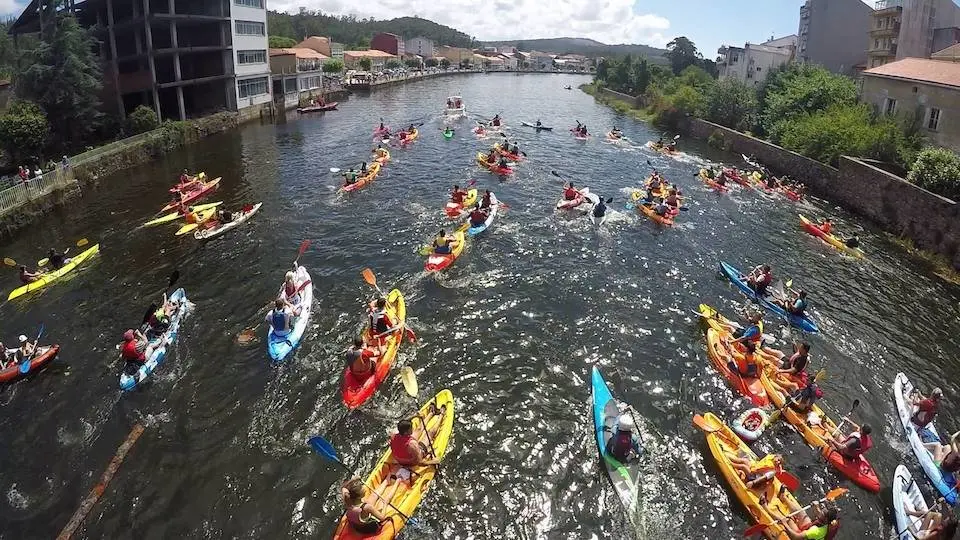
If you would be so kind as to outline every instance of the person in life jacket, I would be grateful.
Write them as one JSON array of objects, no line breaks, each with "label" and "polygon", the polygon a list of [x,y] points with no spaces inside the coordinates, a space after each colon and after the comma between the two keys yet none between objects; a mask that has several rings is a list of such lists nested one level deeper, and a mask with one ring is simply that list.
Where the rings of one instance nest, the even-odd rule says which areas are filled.
[{"label": "person in life jacket", "polygon": [[777,384],[789,393],[792,393],[807,386],[808,376],[806,369],[809,359],[810,344],[806,342],[802,342],[794,345],[794,353],[789,357],[782,358],[781,364],[777,369]]},{"label": "person in life jacket", "polygon": [[458,204],[462,204],[464,199],[467,194],[467,191],[460,188],[459,185],[454,185],[450,195],[451,202]]},{"label": "person in life jacket", "polygon": [[831,234],[832,230],[832,220],[828,218],[821,223],[819,227],[822,232],[826,234]]},{"label": "person in life jacket", "polygon": [[870,425],[866,424],[859,426],[851,422],[854,429],[850,434],[844,437],[840,436],[825,440],[832,449],[838,452],[846,459],[858,459],[865,453],[872,448],[873,444],[871,435],[872,429]]},{"label": "person in life jacket", "polygon": [[622,414],[618,417],[615,430],[613,434],[607,442],[605,450],[615,459],[623,464],[629,463],[633,451],[638,458],[643,453],[634,435],[635,425],[631,414]]},{"label": "person in life jacket", "polygon": [[716,176],[717,177],[713,179],[715,183],[721,186],[726,186],[727,184],[727,176],[726,172],[722,171],[721,172],[721,173]]},{"label": "person in life jacket", "polygon": [[911,521],[908,529],[915,540],[949,540],[955,537],[958,526],[958,520],[952,516],[952,508],[946,504],[945,499],[941,497],[935,506],[927,512],[921,511],[911,506],[908,500],[904,500],[904,510],[907,515],[920,519]]},{"label": "person in life jacket", "polygon": [[797,317],[804,317],[808,305],[807,300],[807,293],[802,290],[795,292],[791,290],[791,297],[780,300],[773,299],[773,303],[780,306],[788,313]]},{"label": "person in life jacket", "polygon": [[434,254],[443,255],[451,254],[456,244],[456,237],[446,234],[445,230],[441,229],[433,241],[432,246]]},{"label": "person in life jacket", "polygon": [[776,475],[783,472],[783,458],[781,454],[768,455],[758,460],[753,460],[726,451],[725,453],[731,465],[739,474],[749,490],[760,486],[776,478]]},{"label": "person in life jacket", "polygon": [[[433,456],[434,452],[420,440],[436,441],[436,435],[443,423],[444,416],[447,412],[446,404],[439,408],[432,401],[430,408],[425,416],[418,416],[417,428],[414,430],[412,421],[407,419],[400,420],[397,425],[397,433],[390,438],[390,446],[393,459],[401,465],[407,466],[430,465],[438,464],[440,460]],[[428,426],[429,439],[424,437],[424,426]]]},{"label": "person in life jacket", "polygon": [[351,167],[346,171],[340,174],[344,179],[345,185],[353,185],[357,181],[359,174]]},{"label": "person in life jacket", "polygon": [[20,281],[24,284],[29,284],[38,281],[42,276],[42,272],[29,272],[24,264],[19,267],[19,277]]},{"label": "person in life jacket", "polygon": [[367,489],[362,480],[358,478],[352,478],[343,484],[341,491],[341,497],[344,507],[344,513],[351,530],[360,535],[372,535],[377,533],[386,517],[380,508],[387,505],[385,501],[391,500],[400,484],[395,478],[391,480],[390,485],[393,489],[390,493],[386,490],[382,493],[367,493]]},{"label": "person in life jacket", "polygon": [[647,186],[649,190],[655,191],[660,190],[663,185],[663,179],[660,173],[655,168],[652,173],[649,181]]},{"label": "person in life jacket", "polygon": [[497,199],[490,190],[486,190],[481,200],[480,208],[486,210],[490,209],[493,205],[497,204]]},{"label": "person in life jacket", "polygon": [[678,195],[679,191],[675,188],[670,188],[667,198],[665,199],[665,203],[669,206],[674,209],[678,209],[680,205],[680,200]]},{"label": "person in life jacket", "polygon": [[293,324],[293,310],[289,303],[282,298],[276,298],[274,308],[266,314],[265,321],[269,323],[275,335],[280,336],[286,336],[292,330]]},{"label": "person in life jacket", "polygon": [[520,151],[519,147],[515,142],[509,151],[510,151],[513,155],[518,156],[520,155]]},{"label": "person in life jacket", "polygon": [[486,157],[486,163],[490,165],[492,165],[496,163],[497,159],[497,155],[496,150],[495,148],[491,148],[487,154]]},{"label": "person in life jacket", "polygon": [[367,164],[365,161],[361,163],[359,172],[361,176],[366,175],[367,171]]},{"label": "person in life jacket", "polygon": [[129,329],[123,333],[123,341],[121,345],[120,358],[126,362],[125,373],[131,374],[135,372],[147,361],[148,355],[146,354],[149,344],[148,339],[138,330]]},{"label": "person in life jacket", "polygon": [[916,427],[923,428],[933,421],[939,411],[939,406],[942,399],[942,390],[939,388],[934,388],[929,399],[918,392],[911,396],[911,405],[914,411],[911,417],[911,421]]},{"label": "person in life jacket", "polygon": [[845,240],[844,244],[848,247],[854,249],[859,248],[860,244],[860,238],[855,234]]},{"label": "person in life jacket", "polygon": [[353,344],[347,351],[345,355],[346,365],[355,380],[361,382],[373,375],[376,367],[376,353],[366,347],[362,338],[354,338]]},{"label": "person in life jacket", "polygon": [[390,332],[394,329],[396,324],[391,317],[387,310],[387,303],[386,299],[382,297],[370,302],[368,311],[369,323],[369,331],[371,338],[370,342],[375,340],[378,345],[379,350],[379,354],[383,354],[383,348],[389,336]]},{"label": "person in life jacket", "polygon": [[946,445],[942,445],[938,440],[930,443],[924,443],[924,447],[929,451],[934,461],[944,473],[950,474],[960,472],[960,445],[958,445],[958,438],[960,438],[960,430],[952,435]]},{"label": "person in life jacket", "polygon": [[791,395],[790,407],[796,411],[802,413],[809,413],[817,400],[824,394],[814,380],[808,380],[804,387]]},{"label": "person in life jacket", "polygon": [[773,281],[772,268],[767,264],[756,266],[745,278],[746,283],[750,289],[754,291],[760,297],[767,295],[766,290]]},{"label": "person in life jacket", "polygon": [[581,195],[581,192],[575,188],[573,182],[569,182],[564,189],[563,195],[564,199],[570,201],[574,200]]},{"label": "person in life jacket", "polygon": [[373,151],[374,155],[378,158],[385,158],[387,155],[387,150],[383,148],[381,143],[380,145],[378,142],[377,148]]},{"label": "person in life jacket", "polygon": [[735,330],[733,334],[734,339],[730,343],[734,345],[739,344],[751,355],[755,353],[763,338],[761,325],[762,314],[758,313],[752,313],[747,318],[749,324],[745,327]]},{"label": "person in life jacket", "polygon": [[[815,500],[811,505],[813,518],[810,518],[803,512],[789,518],[775,508],[768,507],[772,516],[778,520],[782,520],[784,531],[791,540],[830,540],[834,539],[839,529],[838,511],[833,506],[826,506]],[[788,505],[792,513],[802,510],[798,503],[790,501]]]},{"label": "person in life jacket", "polygon": [[[283,289],[281,297],[293,307],[298,306],[301,300],[299,283],[297,283],[295,271],[288,271],[285,275]],[[297,309],[294,314],[299,314],[299,309]]]},{"label": "person in life jacket", "polygon": [[501,123],[501,119],[498,114],[494,116],[491,122],[491,125],[495,127],[500,127]]},{"label": "person in life jacket", "polygon": [[670,207],[663,198],[658,198],[656,203],[654,205],[654,212],[659,216],[665,218],[669,217],[671,215],[671,211]]},{"label": "person in life jacket", "polygon": [[487,221],[485,220],[489,217],[488,213],[477,204],[472,211],[469,218],[471,227],[479,227],[483,225]]},{"label": "person in life jacket", "polygon": [[654,147],[657,148],[662,148],[664,145],[663,139],[661,135],[654,144]]}]

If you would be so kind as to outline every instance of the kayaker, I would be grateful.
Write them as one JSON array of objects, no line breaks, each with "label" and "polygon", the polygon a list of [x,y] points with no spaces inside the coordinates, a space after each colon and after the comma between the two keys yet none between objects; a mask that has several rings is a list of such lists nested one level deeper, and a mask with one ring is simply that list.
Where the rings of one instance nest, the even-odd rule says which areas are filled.
[{"label": "kayaker", "polygon": [[793,292],[791,289],[791,298],[775,299],[771,302],[780,306],[788,313],[797,317],[804,317],[808,304],[806,299],[808,294],[802,290]]},{"label": "kayaker", "polygon": [[26,266],[21,265],[19,269],[19,277],[22,283],[29,284],[38,281],[42,277],[42,273],[38,272],[28,272]]},{"label": "kayaker", "polygon": [[825,439],[828,444],[831,448],[839,453],[846,459],[859,459],[860,456],[872,448],[873,444],[871,435],[872,429],[869,424],[858,425],[850,422],[854,429],[851,433],[846,436],[839,436]]},{"label": "kayaker", "polygon": [[745,278],[745,280],[749,288],[755,292],[759,296],[766,296],[766,290],[773,281],[772,268],[767,264],[756,266]]},{"label": "kayaker", "polygon": [[665,203],[669,206],[674,209],[679,209],[680,201],[678,196],[678,192],[676,188],[670,188],[667,198],[665,199]]},{"label": "kayaker", "polygon": [[823,394],[822,390],[817,386],[814,380],[808,380],[806,386],[791,396],[792,400],[790,404],[791,408],[801,413],[807,413],[811,411],[815,403]]},{"label": "kayaker", "polygon": [[360,172],[359,170],[360,175],[365,175],[367,172],[367,164],[365,161],[361,163],[360,168]]},{"label": "kayaker", "polygon": [[486,130],[485,129],[482,125],[478,125],[474,130],[474,131],[477,135],[481,135],[481,136],[486,134]]},{"label": "kayaker", "polygon": [[134,372],[147,361],[146,351],[149,345],[149,342],[144,334],[138,330],[128,329],[123,335],[123,341],[120,354],[122,360],[126,362],[125,372],[130,373]]},{"label": "kayaker", "polygon": [[594,218],[604,218],[607,207],[604,200],[601,196],[598,203],[594,205],[592,210],[592,214]]},{"label": "kayaker", "polygon": [[771,190],[777,188],[779,183],[777,179],[777,178],[772,175],[769,175],[765,180],[766,187]]},{"label": "kayaker", "polygon": [[217,215],[217,221],[221,223],[229,223],[233,221],[234,217],[233,213],[229,211],[225,210],[218,210]]},{"label": "kayaker", "polygon": [[65,257],[65,254],[61,254],[57,252],[54,248],[50,248],[48,252],[48,258],[51,264],[55,270],[58,270],[71,261],[71,259]]},{"label": "kayaker", "polygon": [[671,152],[675,152],[677,147],[677,142],[676,140],[672,140],[667,146],[667,150]]},{"label": "kayaker", "polygon": [[734,338],[731,342],[733,344],[740,344],[751,355],[755,353],[763,338],[760,323],[762,319],[762,314],[758,313],[751,313],[747,318],[749,324],[742,328],[736,329],[732,334]]},{"label": "kayaker", "polygon": [[492,165],[496,163],[497,159],[496,149],[495,148],[491,148],[486,157],[486,162],[488,165]]},{"label": "kayaker", "polygon": [[189,207],[184,217],[186,222],[186,223],[195,224],[200,223],[201,218],[198,212],[192,207]]},{"label": "kayaker", "polygon": [[919,428],[923,428],[933,421],[939,411],[939,406],[942,399],[942,390],[939,388],[934,388],[929,399],[918,392],[911,397],[911,404],[915,412],[911,415],[911,420],[913,424]]},{"label": "kayaker", "polygon": [[508,161],[507,161],[505,157],[501,156],[499,161],[498,166],[501,170],[505,170],[509,169]]},{"label": "kayaker", "polygon": [[[622,464],[627,464],[631,459],[631,457],[639,458],[643,453],[636,438],[633,434],[635,427],[632,415],[628,414],[621,414],[617,420],[616,429],[613,435],[608,441],[606,445],[606,452]],[[631,454],[635,452],[635,456]]]},{"label": "kayaker", "polygon": [[819,227],[822,232],[826,234],[831,234],[832,228],[832,220],[828,218],[821,223]]},{"label": "kayaker", "polygon": [[405,131],[400,131],[397,135],[400,141],[402,142],[406,140],[407,136],[407,132]]},{"label": "kayaker", "polygon": [[202,183],[197,176],[193,176],[188,173],[188,169],[184,169],[180,176],[178,185],[177,189],[181,191],[189,191],[196,188],[200,184]]},{"label": "kayaker", "polygon": [[281,297],[293,306],[295,306],[299,304],[301,300],[300,294],[300,288],[296,280],[296,274],[292,271],[288,271],[285,275],[283,289]]},{"label": "kayaker", "polygon": [[291,331],[293,324],[293,310],[289,303],[282,298],[276,298],[274,308],[267,313],[265,320],[270,324],[275,335],[280,336],[286,336]]},{"label": "kayaker", "polygon": [[540,119],[536,119],[538,120],[535,123],[535,127],[540,128],[542,127],[542,124]]},{"label": "kayaker", "polygon": [[845,240],[845,245],[849,248],[855,249],[860,247],[860,238],[855,234]]},{"label": "kayaker", "polygon": [[18,337],[19,345],[17,350],[15,356],[18,363],[28,359],[33,356],[36,351],[36,345],[30,342],[26,335],[21,335]]},{"label": "kayaker", "polygon": [[406,131],[407,133],[411,135],[416,132],[416,127],[413,125],[415,124],[410,124],[409,128]]},{"label": "kayaker", "polygon": [[357,381],[361,382],[365,380],[374,373],[376,365],[375,359],[377,355],[374,352],[366,347],[362,338],[358,337],[354,339],[353,345],[346,351],[346,362],[351,374]]},{"label": "kayaker", "polygon": [[454,130],[448,127],[444,129],[444,135],[448,137],[452,136],[454,134]]},{"label": "kayaker", "polygon": [[487,210],[495,204],[497,204],[497,200],[493,193],[489,190],[485,190],[485,192],[481,200],[480,207],[482,209]]},{"label": "kayaker", "polygon": [[571,201],[576,199],[577,197],[581,196],[581,192],[575,188],[573,182],[568,182],[565,186],[564,193],[563,195],[565,200]]},{"label": "kayaker", "polygon": [[382,147],[382,144],[378,144],[376,150],[375,148],[373,152],[377,158],[385,158],[387,155],[387,150]]},{"label": "kayaker", "polygon": [[704,169],[703,170],[705,176],[709,179],[714,180],[715,179],[717,175],[713,167],[711,166]]},{"label": "kayaker", "polygon": [[581,126],[581,132],[580,130],[581,135],[585,137],[588,136],[587,126],[585,124]]},{"label": "kayaker", "polygon": [[658,216],[668,218],[671,212],[669,205],[661,198],[658,198],[656,203],[654,205],[654,211]]},{"label": "kayaker", "polygon": [[340,174],[345,180],[345,185],[351,185],[357,182],[358,174],[352,167],[345,172]]},{"label": "kayaker", "polygon": [[483,225],[488,217],[488,213],[484,210],[477,204],[472,211],[470,215],[470,225],[473,227],[479,227]]},{"label": "kayaker", "polygon": [[713,179],[717,184],[721,186],[725,186],[727,182],[727,176],[725,172],[721,171],[721,172],[717,177]]},{"label": "kayaker", "polygon": [[[431,454],[429,450],[414,434],[412,423],[409,419],[401,419],[397,425],[397,433],[390,438],[390,447],[393,459],[401,465],[408,466],[436,465],[441,461],[436,458],[427,458]],[[434,440],[436,432],[442,424],[442,420],[430,430],[430,440]],[[423,431],[422,423],[415,435],[421,435]],[[439,413],[432,411],[432,416]],[[445,410],[446,405],[442,406]]]},{"label": "kayaker", "polygon": [[810,345],[806,342],[801,342],[794,345],[794,353],[790,356],[783,359],[777,370],[778,377],[776,382],[789,393],[792,393],[807,386],[808,376],[806,370],[809,360],[809,356]]},{"label": "kayaker", "polygon": [[520,156],[520,150],[517,144],[515,142],[510,149],[509,148],[510,153],[516,156]]},{"label": "kayaker", "polygon": [[779,454],[768,455],[758,460],[754,461],[736,454],[724,451],[725,454],[733,468],[740,473],[741,479],[743,479],[748,489],[753,489],[766,483],[774,479],[776,475],[783,472],[783,457]]},{"label": "kayaker", "polygon": [[395,323],[392,319],[387,311],[387,306],[386,299],[381,297],[371,301],[368,307],[369,326],[371,338],[378,344],[379,352],[382,355],[384,346],[390,334],[395,328]]},{"label": "kayaker", "polygon": [[803,512],[799,504],[788,499],[791,512],[801,512],[789,518],[772,506],[766,507],[772,516],[783,524],[783,530],[791,540],[833,540],[840,526],[837,509],[831,506],[821,505],[819,501],[814,501],[811,505],[813,516],[812,520]]},{"label": "kayaker", "polygon": [[958,445],[958,438],[960,438],[960,430],[949,438],[948,444],[943,445],[938,441],[928,443],[924,443],[924,447],[930,452],[932,458],[941,470],[945,473],[951,474],[960,472],[960,445]]},{"label": "kayaker", "polygon": [[448,254],[452,253],[453,245],[456,241],[455,237],[447,235],[444,229],[441,229],[433,242],[433,252],[436,254]]},{"label": "kayaker", "polygon": [[501,119],[499,115],[495,115],[491,121],[491,125],[495,127],[500,127],[501,123]]},{"label": "kayaker", "polygon": [[946,503],[945,499],[941,497],[933,508],[926,512],[921,511],[910,506],[908,499],[904,499],[904,511],[908,516],[919,518],[919,520],[912,520],[908,527],[910,534],[917,540],[949,540],[955,537],[958,526],[958,520],[952,516],[952,510]]},{"label": "kayaker", "polygon": [[368,494],[367,489],[362,480],[358,478],[353,478],[342,484],[341,495],[345,510],[344,514],[352,530],[359,535],[374,535],[380,530],[381,524],[386,518],[377,505],[387,505],[383,500],[390,501],[401,483],[395,478],[387,479],[384,484],[393,486],[392,492],[385,491],[381,494]]},{"label": "kayaker", "polygon": [[661,135],[654,144],[654,147],[657,148],[662,148],[664,145],[663,139]]},{"label": "kayaker", "polygon": [[464,199],[467,194],[467,191],[460,188],[459,185],[454,185],[452,190],[450,194],[450,198],[451,202],[458,204],[462,204]]}]

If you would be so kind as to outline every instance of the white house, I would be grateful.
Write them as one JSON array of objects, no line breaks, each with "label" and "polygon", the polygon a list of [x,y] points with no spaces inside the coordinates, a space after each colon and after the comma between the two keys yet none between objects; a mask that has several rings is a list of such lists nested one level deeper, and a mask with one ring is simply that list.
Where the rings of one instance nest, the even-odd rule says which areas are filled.
[{"label": "white house", "polygon": [[512,53],[504,54],[502,53],[498,56],[504,61],[503,68],[509,70],[518,70],[518,60],[516,56]]},{"label": "white house", "polygon": [[422,37],[417,37],[410,39],[405,39],[405,53],[412,54],[425,58],[432,58],[436,56],[436,48],[435,44],[432,40]]},{"label": "white house", "polygon": [[529,53],[529,61],[531,69],[542,71],[552,71],[554,64],[554,56],[546,53],[533,51]]},{"label": "white house", "polygon": [[236,80],[236,96],[237,110],[242,111],[247,108],[271,102],[271,70],[267,55],[268,47],[267,26],[267,15],[263,0],[236,0],[231,3],[230,20],[232,33],[232,48],[234,56],[234,69]]},{"label": "white house", "polygon": [[733,78],[752,86],[757,86],[765,79],[769,71],[793,60],[795,56],[797,39],[796,34],[777,39],[772,39],[762,44],[756,44],[746,43],[744,47],[722,46],[718,51],[717,65],[720,79]]}]

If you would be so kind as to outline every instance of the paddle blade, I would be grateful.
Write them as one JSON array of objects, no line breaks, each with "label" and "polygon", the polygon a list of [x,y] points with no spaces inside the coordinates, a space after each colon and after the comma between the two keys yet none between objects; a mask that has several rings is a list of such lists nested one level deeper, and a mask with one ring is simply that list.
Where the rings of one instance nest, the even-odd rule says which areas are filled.
[{"label": "paddle blade", "polygon": [[30,371],[31,361],[29,360],[24,360],[19,366],[19,373],[22,374],[26,374]]},{"label": "paddle blade", "polygon": [[777,479],[786,486],[789,491],[794,492],[800,487],[800,480],[794,475],[786,471],[782,471],[777,475]]},{"label": "paddle blade", "polygon": [[10,258],[4,258],[3,261],[5,265],[13,267],[16,267],[17,265],[16,261]]},{"label": "paddle blade", "polygon": [[302,242],[299,248],[298,255],[297,259],[298,258],[309,248],[311,241],[308,239]]},{"label": "paddle blade", "polygon": [[788,279],[785,284],[786,288],[791,288],[793,283],[792,279]]},{"label": "paddle blade", "polygon": [[855,399],[852,404],[851,407],[850,413],[852,414],[856,408],[858,408],[860,401],[859,399]]},{"label": "paddle blade", "polygon": [[418,383],[413,369],[409,366],[404,366],[401,371],[401,380],[405,391],[412,397],[416,398],[418,395]]},{"label": "paddle blade", "polygon": [[763,532],[769,525],[763,523],[759,523],[752,526],[744,531],[743,535],[745,538],[750,537]]},{"label": "paddle blade", "polygon": [[707,433],[712,433],[717,431],[718,427],[711,422],[707,421],[704,417],[697,413],[693,418],[693,424],[697,427],[703,431]]},{"label": "paddle blade", "polygon": [[341,172],[341,169],[339,168],[331,168],[329,169],[330,173],[335,174]]},{"label": "paddle blade", "polygon": [[364,268],[361,273],[363,278],[365,282],[374,287],[377,287],[377,283],[376,276],[370,268]]},{"label": "paddle blade", "polygon": [[82,238],[76,242],[77,247],[82,247],[88,244],[89,242],[87,238]]},{"label": "paddle blade", "polygon": [[309,439],[308,443],[315,452],[332,461],[339,462],[338,456],[336,451],[330,443],[320,436],[314,436]]},{"label": "paddle blade", "polygon": [[846,494],[849,490],[846,488],[839,487],[831,490],[824,497],[826,500],[833,501],[842,496]]},{"label": "paddle blade", "polygon": [[42,259],[37,262],[37,268],[45,266],[50,263],[48,258],[43,258],[45,259]]}]

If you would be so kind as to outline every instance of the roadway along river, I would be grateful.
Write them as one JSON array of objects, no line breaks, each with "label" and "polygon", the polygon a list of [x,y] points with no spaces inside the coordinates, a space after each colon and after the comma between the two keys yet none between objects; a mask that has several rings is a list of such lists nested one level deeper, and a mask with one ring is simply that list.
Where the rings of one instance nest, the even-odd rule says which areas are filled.
[{"label": "roadway along river", "polygon": [[[777,426],[758,443],[759,450],[784,452],[788,467],[802,479],[800,499],[807,502],[838,483],[852,489],[841,502],[844,538],[890,534],[889,485],[896,465],[904,460],[921,477],[894,413],[890,383],[901,369],[924,388],[943,386],[949,406],[939,421],[943,431],[959,429],[960,355],[959,292],[920,268],[881,236],[821,201],[799,205],[746,193],[717,197],[692,177],[699,165],[605,143],[600,136],[579,144],[567,130],[578,119],[599,135],[616,122],[640,144],[656,136],[649,126],[622,118],[579,91],[562,89],[586,81],[572,76],[479,75],[433,79],[350,99],[338,111],[273,125],[254,125],[204,141],[156,162],[119,174],[3,247],[3,256],[36,261],[49,246],[66,247],[82,236],[102,242],[101,254],[81,271],[43,293],[1,306],[5,342],[45,322],[48,339],[63,345],[61,359],[41,374],[0,391],[0,494],[0,538],[49,538],[59,533],[136,421],[148,426],[78,535],[87,538],[308,538],[329,536],[341,512],[337,489],[344,475],[304,445],[310,434],[325,434],[364,476],[382,452],[392,420],[414,405],[393,375],[366,408],[345,418],[340,396],[341,352],[363,323],[362,304],[372,296],[359,271],[371,266],[383,285],[402,289],[419,344],[402,346],[399,362],[415,367],[423,396],[449,387],[456,396],[457,420],[442,478],[427,495],[406,538],[629,538],[624,513],[598,464],[589,411],[589,366],[599,362],[616,395],[637,406],[651,458],[646,465],[640,538],[734,538],[747,526],[744,512],[725,487],[691,415],[710,410],[728,419],[747,406],[708,363],[702,329],[689,312],[705,301],[730,314],[743,299],[716,273],[719,259],[745,266],[763,261],[810,292],[822,335],[812,337],[814,367],[826,366],[824,405],[835,416],[860,397],[859,418],[875,425],[877,447],[869,454],[885,486],[880,496],[869,495],[828,469],[788,426]],[[173,268],[197,309],[183,327],[174,353],[151,384],[126,396],[117,390],[116,342],[157,296]],[[206,244],[172,234],[174,227],[137,228],[157,211],[183,166],[224,178],[216,197],[232,208],[263,200],[264,208],[250,223]],[[302,348],[280,368],[270,366],[262,341],[242,347],[234,337],[259,321],[303,239],[314,241],[302,260],[314,276],[315,311]],[[441,226],[446,190],[473,177],[511,206],[445,275],[426,277],[418,247]],[[469,112],[503,115],[530,158],[513,179],[500,184],[472,162],[481,146],[464,120],[454,140],[442,139],[438,114],[448,94],[462,93]],[[394,125],[424,119],[421,140],[395,155],[376,183],[348,197],[338,196],[328,171],[368,157],[371,130],[381,116]],[[647,158],[688,191],[690,208],[671,231],[624,210],[623,200],[648,174]],[[615,200],[616,214],[598,231],[585,219],[554,213],[561,186],[552,168]],[[861,231],[869,260],[851,261],[799,230],[796,212],[837,217],[840,231]],[[557,131],[537,134],[518,125],[539,118]],[[704,146],[681,140],[694,155],[710,155]],[[13,271],[3,280],[5,291],[16,286]],[[769,331],[782,331],[768,315]]]}]

